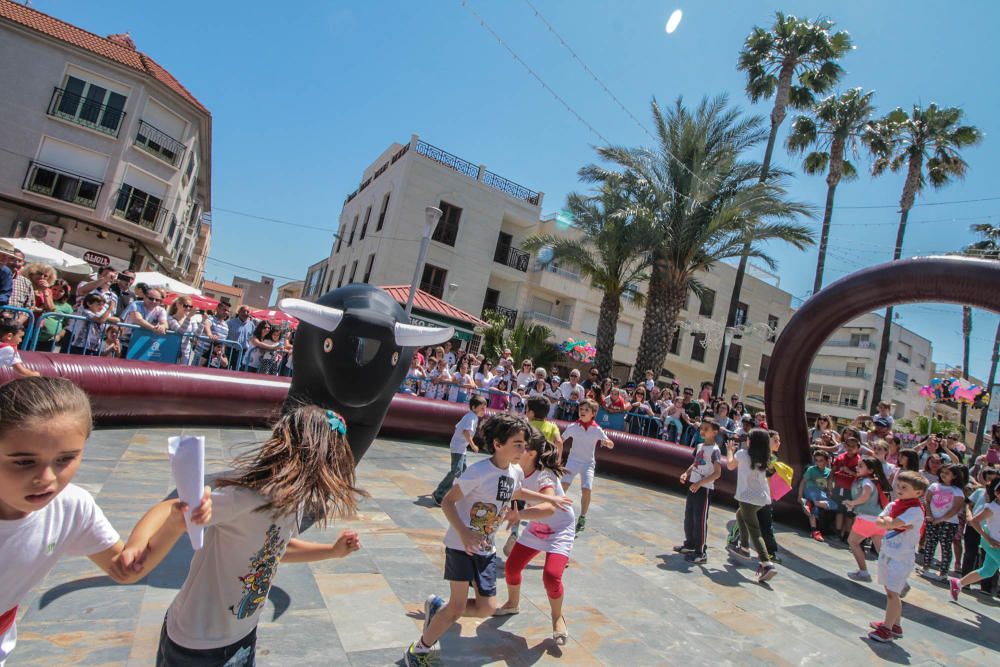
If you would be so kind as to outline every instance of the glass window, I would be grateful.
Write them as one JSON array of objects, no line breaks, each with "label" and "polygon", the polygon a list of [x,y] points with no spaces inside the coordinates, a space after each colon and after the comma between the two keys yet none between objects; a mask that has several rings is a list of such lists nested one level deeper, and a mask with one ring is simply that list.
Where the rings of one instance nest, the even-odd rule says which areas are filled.
[{"label": "glass window", "polygon": [[770,331],[767,336],[767,342],[775,342],[778,335],[779,323],[779,319],[777,316],[769,314],[767,318],[767,325]]},{"label": "glass window", "polygon": [[390,193],[386,193],[384,197],[378,219],[376,231],[381,231],[383,227],[385,220],[390,199]]},{"label": "glass window", "polygon": [[351,230],[350,235],[348,241],[349,248],[353,243],[359,220],[359,216],[355,216],[353,221]]},{"label": "glass window", "polygon": [[670,345],[669,349],[669,353],[679,355],[680,341],[680,328],[678,327],[674,332],[672,336]]},{"label": "glass window", "polygon": [[342,286],[344,279],[346,271],[346,264],[341,267],[339,274],[337,285],[338,288]]},{"label": "glass window", "polygon": [[72,76],[67,76],[63,88],[56,92],[56,102],[50,110],[51,115],[56,115],[111,135],[117,135],[122,119],[125,114],[124,110],[127,100],[126,96]]},{"label": "glass window", "polygon": [[427,263],[424,268],[420,286],[420,289],[438,298],[443,298],[444,287],[448,272],[444,269]]},{"label": "glass window", "polygon": [[26,190],[90,208],[94,208],[102,184],[37,164],[33,164],[28,176]]},{"label": "glass window", "polygon": [[462,209],[441,200],[439,207],[442,211],[442,215],[436,227],[432,236],[432,240],[451,246],[455,245],[457,238]]},{"label": "glass window", "polygon": [[738,302],[735,316],[734,325],[738,326],[746,324],[748,321],[748,304],[742,302]]},{"label": "glass window", "polygon": [[347,284],[351,284],[355,282],[356,272],[358,261],[354,260],[351,266],[350,276]]},{"label": "glass window", "polygon": [[758,380],[761,382],[765,382],[771,358],[769,355],[762,355],[758,375]]},{"label": "glass window", "polygon": [[739,373],[740,369],[740,365],[742,348],[740,344],[732,343],[729,348],[727,363],[727,372]]},{"label": "glass window", "polygon": [[363,225],[360,233],[359,240],[365,239],[367,232],[372,210],[372,206],[368,206],[366,211]]},{"label": "glass window", "polygon": [[368,259],[365,273],[363,282],[368,284],[372,272],[375,255],[371,254]]},{"label": "glass window", "polygon": [[140,190],[125,183],[120,190],[114,211],[115,215],[150,229],[155,229],[162,210],[162,199]]},{"label": "glass window", "polygon": [[716,294],[714,290],[705,288],[701,297],[699,311],[699,315],[710,318],[713,314]]},{"label": "glass window", "polygon": [[692,346],[691,359],[694,361],[703,362],[705,358],[706,350],[703,344],[706,338],[705,333],[697,333],[693,335],[694,341]]}]

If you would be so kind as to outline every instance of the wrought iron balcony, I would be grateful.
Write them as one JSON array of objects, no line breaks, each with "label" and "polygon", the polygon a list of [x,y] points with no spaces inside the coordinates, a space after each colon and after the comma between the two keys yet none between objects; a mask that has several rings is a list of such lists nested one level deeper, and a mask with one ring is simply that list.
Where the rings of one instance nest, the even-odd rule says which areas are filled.
[{"label": "wrought iron balcony", "polygon": [[851,347],[863,349],[875,349],[876,347],[875,343],[868,341],[835,340],[834,340],[828,340],[823,343],[823,346],[838,347]]},{"label": "wrought iron balcony", "polygon": [[184,145],[179,141],[143,120],[140,120],[134,144],[145,151],[175,167],[181,162],[185,151]]},{"label": "wrought iron balcony", "polygon": [[123,219],[155,232],[159,232],[163,228],[163,224],[168,212],[161,199],[136,189],[127,184],[123,184],[119,191],[113,213],[116,217]]},{"label": "wrought iron balcony", "polygon": [[480,170],[479,166],[423,141],[418,141],[416,145],[416,152],[444,166],[452,169],[468,177],[476,180],[513,198],[518,199],[537,206],[540,202],[540,194],[494,173],[487,170]]},{"label": "wrought iron balcony", "polygon": [[536,262],[533,266],[532,271],[553,273],[562,276],[571,280],[577,281],[581,279],[581,274],[575,271],[557,266],[555,263],[551,262],[547,264]]},{"label": "wrought iron balcony", "polygon": [[64,119],[112,136],[117,137],[126,113],[123,109],[99,103],[75,93],[56,87],[53,91],[47,113],[52,116]]},{"label": "wrought iron balcony", "polygon": [[870,374],[863,371],[845,370],[833,369],[811,368],[809,372],[816,375],[823,375],[854,378],[865,379],[870,379]]},{"label": "wrought iron balcony", "polygon": [[495,315],[506,318],[506,328],[514,328],[519,311],[494,304],[488,304],[483,307],[482,316],[485,318]]},{"label": "wrought iron balcony", "polygon": [[504,193],[514,198],[522,200],[534,205],[539,205],[540,195],[536,192],[489,171],[485,171],[483,175],[482,182],[487,185]]},{"label": "wrought iron balcony", "polygon": [[22,188],[26,190],[38,194],[93,209],[96,205],[103,185],[100,181],[48,165],[34,161],[30,163]]},{"label": "wrought iron balcony", "polygon": [[416,152],[444,166],[452,169],[468,177],[478,180],[479,171],[479,167],[442,149],[419,140],[416,145]]},{"label": "wrought iron balcony", "polygon": [[494,261],[523,272],[527,272],[530,258],[530,254],[526,252],[508,245],[498,244],[495,250]]}]

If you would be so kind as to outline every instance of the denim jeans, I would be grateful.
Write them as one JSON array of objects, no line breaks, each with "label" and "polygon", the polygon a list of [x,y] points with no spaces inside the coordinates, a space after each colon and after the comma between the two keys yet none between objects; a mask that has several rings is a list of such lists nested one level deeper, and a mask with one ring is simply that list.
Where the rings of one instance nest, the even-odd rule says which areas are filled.
[{"label": "denim jeans", "polygon": [[466,468],[466,452],[457,453],[451,452],[451,467],[449,471],[441,481],[434,492],[433,497],[436,502],[440,503],[452,487],[454,480],[461,476]]}]

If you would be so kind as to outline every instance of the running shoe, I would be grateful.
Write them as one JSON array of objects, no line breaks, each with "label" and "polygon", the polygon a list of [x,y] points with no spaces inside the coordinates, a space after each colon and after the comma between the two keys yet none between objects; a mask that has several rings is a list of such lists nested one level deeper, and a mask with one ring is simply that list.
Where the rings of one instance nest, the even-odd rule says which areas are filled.
[{"label": "running shoe", "polygon": [[695,553],[696,549],[682,545],[678,545],[673,547],[673,552],[681,554],[690,554]]},{"label": "running shoe", "polygon": [[961,584],[959,579],[953,577],[949,579],[949,585],[951,597],[953,601],[957,602],[959,598],[962,589]]},{"label": "running shoe", "polygon": [[404,654],[404,662],[407,667],[432,667],[436,664],[432,657],[432,652],[420,653],[415,651],[416,643],[412,643]]},{"label": "running shoe", "polygon": [[883,643],[891,643],[894,638],[892,630],[887,627],[883,624],[878,624],[878,626],[870,632],[869,631],[868,636],[871,640]]},{"label": "running shoe", "polygon": [[765,583],[777,575],[777,567],[772,563],[766,563],[759,566],[757,572],[757,583]]},{"label": "running shoe", "polygon": [[745,560],[749,560],[751,557],[749,550],[740,546],[731,544],[726,544],[726,551],[731,555],[738,558]]},{"label": "running shoe", "polygon": [[694,564],[702,564],[707,563],[707,554],[688,553],[685,557],[685,561]]},{"label": "running shoe", "polygon": [[871,574],[866,570],[859,569],[847,572],[847,577],[852,580],[856,581],[865,582],[871,582],[872,578]]},{"label": "running shoe", "polygon": [[578,519],[575,529],[575,533],[580,533],[584,531],[586,527],[586,515],[581,515]]},{"label": "running shoe", "polygon": [[776,564],[780,564],[782,563],[782,559],[779,555],[775,554],[770,554],[769,557],[769,561]]},{"label": "running shoe", "polygon": [[825,542],[825,541],[822,534],[819,530],[816,530],[811,533],[812,540],[813,539],[819,542]]},{"label": "running shoe", "polygon": [[[901,626],[897,624],[892,626],[891,631],[893,637],[897,639],[903,637],[903,632]],[[873,629],[877,629],[881,626],[885,624],[881,621],[873,621],[868,625]]]},{"label": "running shoe", "polygon": [[436,594],[431,594],[426,598],[424,605],[424,613],[425,617],[423,627],[423,633],[426,633],[432,619],[437,612],[444,607],[446,601]]}]

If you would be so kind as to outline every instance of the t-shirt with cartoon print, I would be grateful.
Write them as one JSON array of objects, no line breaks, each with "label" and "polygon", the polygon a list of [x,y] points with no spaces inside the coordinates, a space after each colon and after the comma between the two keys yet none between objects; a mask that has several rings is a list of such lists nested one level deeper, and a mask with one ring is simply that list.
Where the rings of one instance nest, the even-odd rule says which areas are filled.
[{"label": "t-shirt with cartoon print", "polygon": [[[699,483],[714,472],[715,464],[719,463],[721,466],[721,452],[718,446],[714,443],[710,444],[702,443],[695,449],[693,465],[689,477],[690,483]],[[714,481],[708,483],[702,484],[702,488],[714,489]]]},{"label": "t-shirt with cartoon print", "polygon": [[[510,506],[513,495],[523,485],[524,475],[519,465],[511,464],[503,470],[494,465],[492,459],[483,459],[468,467],[453,484],[461,489],[462,497],[456,505],[456,510],[464,525],[483,538],[481,548],[476,552],[480,555],[490,555],[495,553],[495,542],[496,534]],[[462,551],[466,549],[455,528],[450,525],[444,540],[445,547]]]},{"label": "t-shirt with cartoon print", "polygon": [[[964,493],[958,487],[946,485],[936,482],[930,485],[927,492],[929,496],[928,504],[932,518],[937,520],[946,515],[952,508],[954,499],[958,498],[964,500]],[[957,524],[959,521],[957,514],[950,518],[947,522]]]},{"label": "t-shirt with cartoon print", "polygon": [[297,517],[293,514],[276,517],[269,511],[254,511],[269,502],[265,497],[253,490],[238,486],[226,486],[212,491],[212,516],[206,528],[203,548],[194,553],[187,578],[168,609],[166,627],[168,636],[175,643],[188,649],[203,650],[227,646],[243,638],[256,627],[279,563],[291,538],[296,534],[298,526]]},{"label": "t-shirt with cartoon print", "polygon": [[[551,515],[542,519],[530,521],[526,529],[521,531],[517,541],[527,547],[548,553],[556,553],[569,556],[574,542],[576,516],[571,506],[564,510],[559,508]],[[539,469],[524,478],[523,488],[540,493],[549,488],[553,489],[554,497],[563,497],[565,494],[559,481],[551,471],[544,469]]]}]

